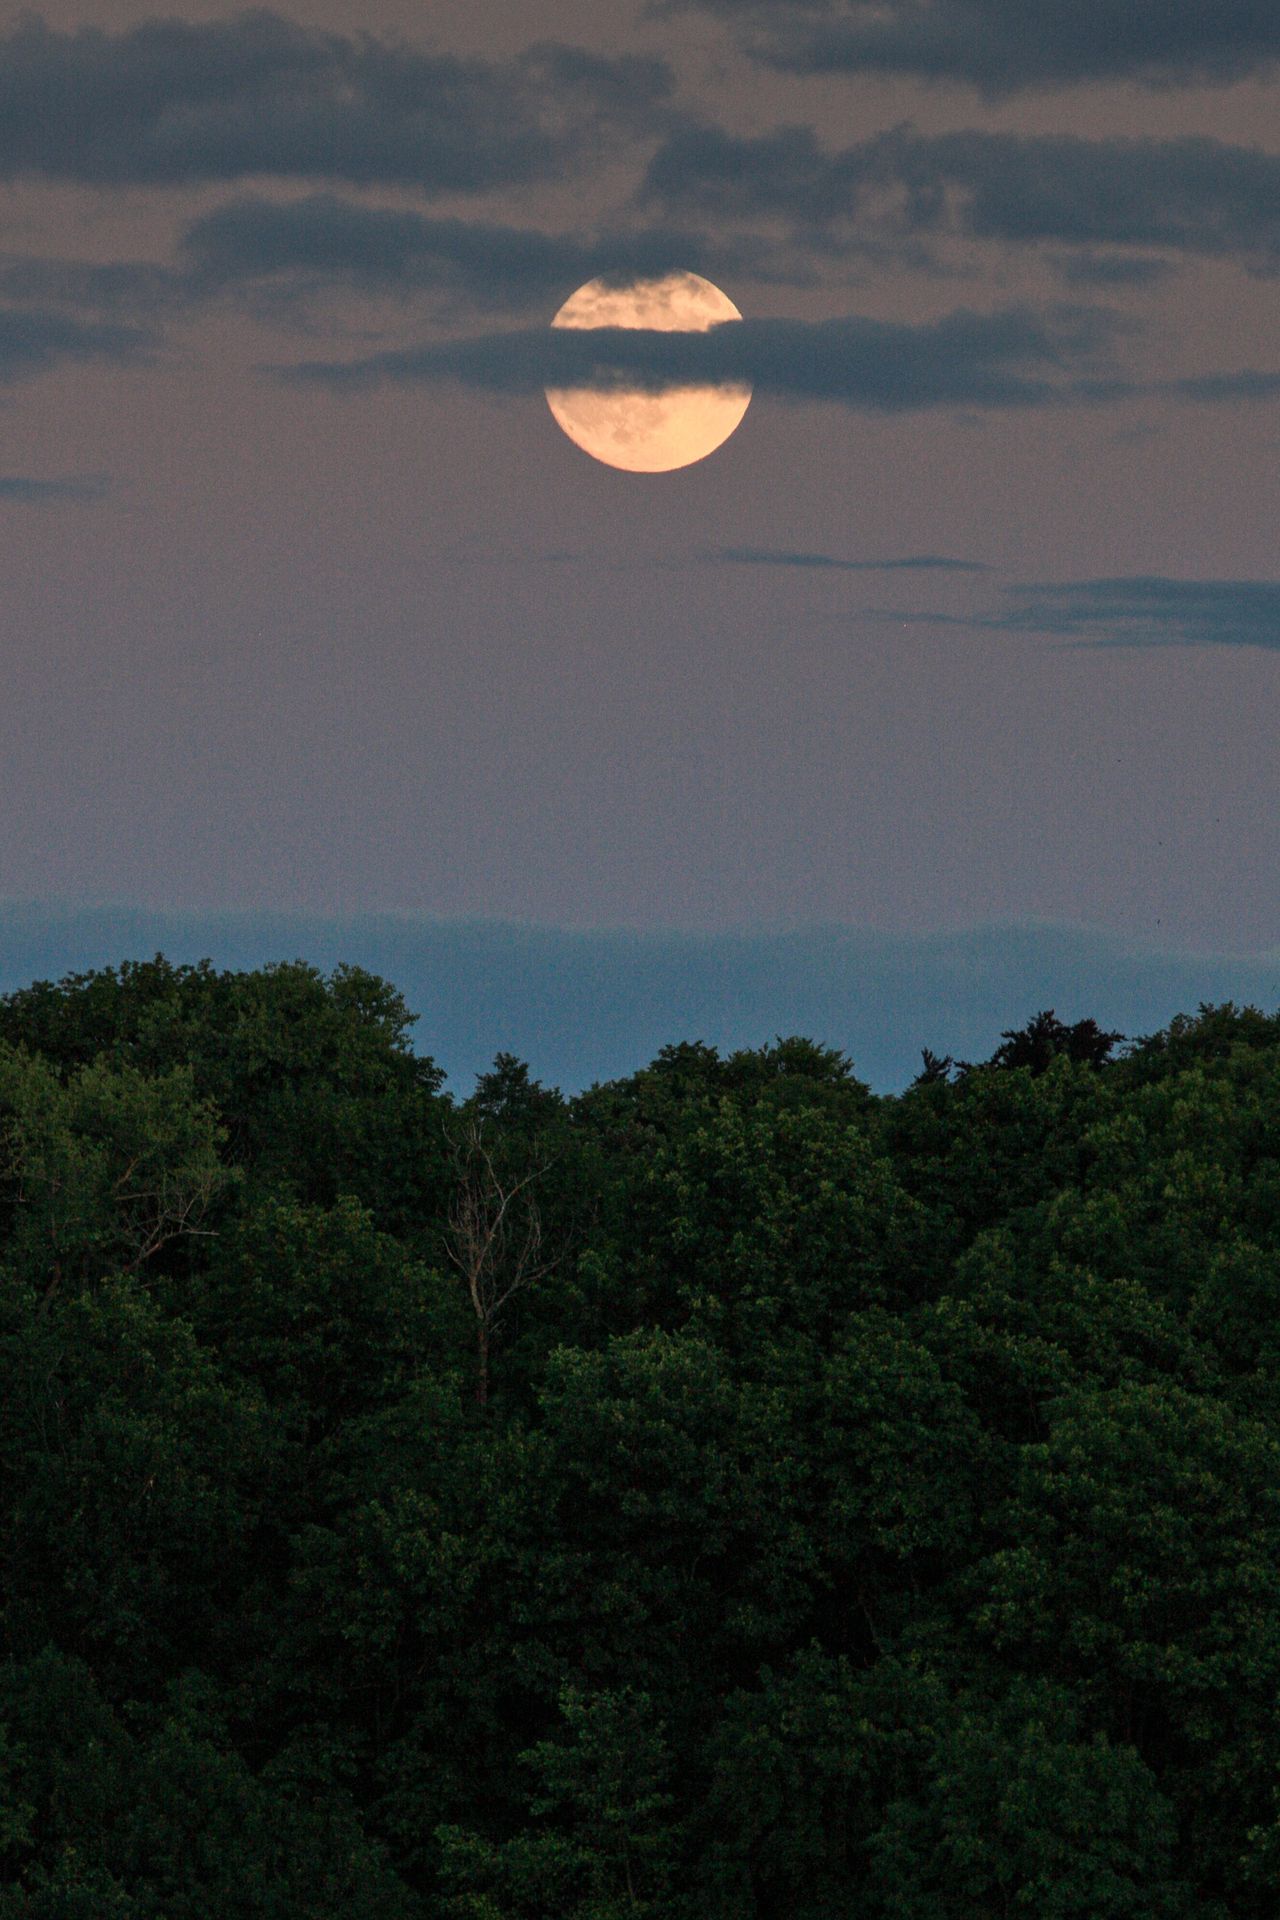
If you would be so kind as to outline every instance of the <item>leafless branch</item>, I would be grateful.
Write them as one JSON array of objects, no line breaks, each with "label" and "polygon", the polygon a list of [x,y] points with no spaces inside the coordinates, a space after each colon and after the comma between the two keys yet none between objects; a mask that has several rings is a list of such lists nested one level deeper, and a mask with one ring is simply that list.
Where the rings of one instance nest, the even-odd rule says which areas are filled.
[{"label": "leafless branch", "polygon": [[459,1138],[450,1141],[457,1186],[449,1210],[445,1242],[448,1257],[465,1281],[477,1323],[477,1401],[487,1403],[490,1345],[504,1308],[517,1292],[549,1274],[558,1263],[559,1254],[548,1254],[544,1247],[541,1214],[533,1190],[552,1164],[547,1159],[530,1166],[517,1179],[501,1174],[484,1138],[482,1121],[468,1120]]}]

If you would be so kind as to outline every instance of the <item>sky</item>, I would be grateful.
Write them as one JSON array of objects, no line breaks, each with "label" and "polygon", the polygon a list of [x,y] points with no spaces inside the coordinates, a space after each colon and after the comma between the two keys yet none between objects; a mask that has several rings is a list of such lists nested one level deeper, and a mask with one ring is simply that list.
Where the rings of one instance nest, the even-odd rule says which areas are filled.
[{"label": "sky", "polygon": [[[525,930],[687,943],[838,929],[862,951],[928,954],[978,929],[1060,928],[1082,1014],[1107,1011],[1103,949],[1143,955],[1184,996],[1227,977],[1194,956],[1236,955],[1242,994],[1280,948],[1277,674],[1280,670],[1280,12],[1266,0],[694,0],[672,3],[372,0],[356,28],[335,0],[275,12],[102,1],[0,11],[0,892],[0,977],[19,969],[18,930],[105,905],[154,916],[228,916],[298,950],[381,917],[504,928],[517,978]],[[627,475],[590,460],[555,427],[542,387],[567,373],[586,381],[749,378],[755,395],[740,429],[709,459],[668,475]],[[697,337],[552,335],[549,318],[582,281],[686,269],[712,277],[745,318]],[[1008,1025],[1044,1004],[1034,940],[1008,982]],[[936,978],[939,1025],[962,1013],[954,973]]]}]

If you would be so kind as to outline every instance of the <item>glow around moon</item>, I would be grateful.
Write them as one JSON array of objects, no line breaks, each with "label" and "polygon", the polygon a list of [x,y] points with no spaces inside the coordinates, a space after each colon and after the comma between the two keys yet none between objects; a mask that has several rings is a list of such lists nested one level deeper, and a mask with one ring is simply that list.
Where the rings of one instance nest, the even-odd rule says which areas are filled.
[{"label": "glow around moon", "polygon": [[[636,473],[668,471],[697,462],[718,448],[738,426],[748,407],[752,389],[748,383],[717,386],[681,386],[653,392],[636,389],[548,388],[545,394],[553,416],[568,437],[596,460]],[[672,273],[659,278],[616,287],[598,278],[576,291],[555,314],[552,326],[576,328],[629,327],[666,331],[704,331],[717,323],[743,318],[733,302],[709,281],[693,273]]]}]

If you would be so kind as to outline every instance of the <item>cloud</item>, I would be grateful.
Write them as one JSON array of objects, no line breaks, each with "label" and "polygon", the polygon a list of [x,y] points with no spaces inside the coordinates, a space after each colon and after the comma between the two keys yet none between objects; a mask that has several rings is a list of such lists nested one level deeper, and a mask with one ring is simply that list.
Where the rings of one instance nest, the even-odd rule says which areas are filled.
[{"label": "cloud", "polygon": [[893,413],[939,407],[1037,406],[1057,399],[1062,371],[1100,352],[1111,332],[1108,316],[1076,308],[1045,314],[1015,308],[984,314],[961,309],[934,321],[915,325],[851,317],[824,321],[750,320],[727,322],[700,333],[611,328],[584,330],[540,328],[453,340],[341,362],[317,362],[275,371],[285,379],[348,389],[391,383],[458,383],[493,392],[538,392],[545,386],[661,389],[671,385],[749,383],[787,399],[832,401],[860,410]]},{"label": "cloud", "polygon": [[511,310],[558,303],[577,286],[598,276],[627,282],[680,269],[714,274],[760,266],[763,249],[748,242],[718,244],[700,235],[658,227],[605,237],[543,232],[537,229],[453,218],[434,219],[414,211],[373,207],[327,193],[282,203],[258,197],[240,199],[202,216],[186,227],[180,242],[192,282],[207,289],[269,281],[298,293],[341,286],[402,294],[425,292],[462,297],[476,305]]},{"label": "cloud", "polygon": [[1258,404],[1280,400],[1280,372],[1264,369],[1245,369],[1192,376],[1145,380],[1121,377],[1083,377],[1060,386],[1055,397],[1082,405],[1108,407],[1140,400],[1177,401],[1201,405]]},{"label": "cloud", "polygon": [[574,155],[639,128],[649,131],[671,88],[665,63],[637,56],[605,57],[548,42],[504,63],[432,53],[368,33],[344,35],[304,26],[274,12],[258,11],[201,23],[156,18],[114,33],[92,26],[61,32],[28,15],[0,39],[0,177],[32,176],[100,185],[173,185],[258,175],[407,184],[434,191],[477,190],[558,173]]},{"label": "cloud", "polygon": [[849,559],[818,552],[741,547],[718,547],[710,550],[704,558],[717,563],[802,569],[865,572],[896,571],[946,571],[981,573],[989,570],[984,562],[931,555],[914,555],[877,559]]},{"label": "cloud", "polygon": [[1265,402],[1280,399],[1280,372],[1247,369],[1235,372],[1210,374],[1151,384],[1146,390],[1156,397],[1169,397],[1205,404]]},{"label": "cloud", "polygon": [[1011,590],[1012,606],[995,624],[1014,630],[1036,631],[1103,646],[1218,645],[1280,649],[1280,582],[1237,580],[1190,580],[1151,575],[1023,585]]},{"label": "cloud", "polygon": [[191,293],[187,277],[159,264],[138,261],[90,262],[52,257],[10,254],[0,256],[0,297],[18,304],[70,309],[83,314],[150,317],[188,303]]},{"label": "cloud", "polygon": [[1045,634],[1086,647],[1224,646],[1280,649],[1280,581],[1189,579],[1142,574],[1061,582],[1022,583],[1005,588],[1003,609],[987,615],[927,613],[910,615],[894,609],[869,615],[892,624],[921,624],[1005,632]]},{"label": "cloud", "polygon": [[284,200],[255,195],[239,197],[189,221],[179,234],[176,265],[130,259],[107,263],[0,253],[0,299],[90,317],[153,324],[185,315],[224,296],[245,298],[277,319],[288,316],[293,305],[345,293],[432,298],[443,305],[516,313],[537,309],[549,314],[575,287],[594,278],[626,283],[683,269],[718,278],[794,278],[786,248],[748,235],[717,239],[666,224],[610,233],[564,232],[454,217],[441,218],[322,192]]},{"label": "cloud", "polygon": [[642,194],[651,201],[708,219],[781,217],[821,235],[843,226],[910,236],[939,236],[1022,244],[1048,242],[1087,249],[1106,247],[1150,248],[1238,258],[1255,271],[1280,271],[1280,155],[1200,136],[1168,140],[1039,136],[966,130],[931,136],[906,124],[839,150],[825,150],[809,127],[791,126],[751,139],[711,127],[687,128],[671,134],[650,162]]},{"label": "cloud", "polygon": [[1280,14],[1271,0],[1074,0],[684,0],[736,22],[749,52],[773,66],[804,73],[881,73],[967,83],[989,95],[1117,78],[1152,86],[1229,82],[1271,71],[1280,59]]},{"label": "cloud", "polygon": [[1166,280],[1177,271],[1175,262],[1163,257],[1080,250],[1052,256],[1051,264],[1067,286],[1085,288],[1091,291],[1150,287]]},{"label": "cloud", "polygon": [[148,329],[132,325],[87,322],[63,313],[42,309],[0,308],[0,386],[38,375],[63,362],[98,359],[125,361],[139,357],[154,341]]},{"label": "cloud", "polygon": [[49,479],[0,474],[0,503],[41,504],[100,500],[108,492],[109,482],[104,475],[76,476]]}]

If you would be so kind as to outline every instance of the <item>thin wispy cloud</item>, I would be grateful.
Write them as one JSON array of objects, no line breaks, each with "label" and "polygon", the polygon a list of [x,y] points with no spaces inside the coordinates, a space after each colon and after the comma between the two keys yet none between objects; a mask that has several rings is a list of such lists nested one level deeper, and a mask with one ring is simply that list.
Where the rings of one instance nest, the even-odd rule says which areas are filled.
[{"label": "thin wispy cloud", "polygon": [[0,473],[0,504],[35,505],[98,501],[109,491],[109,480],[104,474],[45,478]]},{"label": "thin wispy cloud", "polygon": [[1280,650],[1280,580],[1183,579],[1158,575],[1134,575],[1055,582],[1018,583],[1004,590],[1002,606],[990,613],[966,614],[873,610],[869,617],[893,624],[929,625],[1048,636],[1083,647],[1227,646]]},{"label": "thin wispy cloud", "polygon": [[823,571],[832,570],[843,572],[940,572],[983,573],[989,570],[984,562],[934,555],[913,555],[882,558],[849,558],[811,551],[730,546],[709,549],[703,558],[713,563]]},{"label": "thin wispy cloud", "polygon": [[1009,629],[1040,632],[1096,646],[1140,646],[1181,645],[1280,648],[1280,582],[1252,580],[1198,580],[1149,575],[1053,583],[1030,583],[1011,590],[1009,607],[1001,624]]}]

